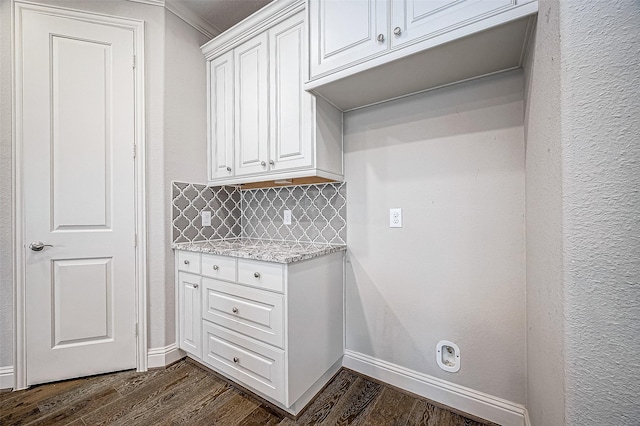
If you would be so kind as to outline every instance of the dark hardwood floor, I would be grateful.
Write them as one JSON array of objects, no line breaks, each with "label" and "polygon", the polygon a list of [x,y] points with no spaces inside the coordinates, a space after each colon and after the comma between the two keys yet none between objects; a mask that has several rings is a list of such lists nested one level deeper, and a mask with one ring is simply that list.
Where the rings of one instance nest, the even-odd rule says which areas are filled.
[{"label": "dark hardwood floor", "polygon": [[473,426],[485,424],[470,419],[389,386],[380,384],[351,371],[342,369],[297,420],[290,419],[213,373],[188,360],[182,360],[166,368],[142,373],[127,371],[36,386],[24,391],[0,393],[0,425],[135,425],[231,425],[235,426],[262,425],[377,425]]}]

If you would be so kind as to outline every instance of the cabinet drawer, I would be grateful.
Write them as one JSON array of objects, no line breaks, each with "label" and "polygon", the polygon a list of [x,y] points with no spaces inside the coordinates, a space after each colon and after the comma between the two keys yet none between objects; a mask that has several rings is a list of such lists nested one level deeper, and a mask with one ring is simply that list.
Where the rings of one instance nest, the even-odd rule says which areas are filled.
[{"label": "cabinet drawer", "polygon": [[198,274],[200,273],[200,253],[195,252],[181,251],[177,251],[178,270]]},{"label": "cabinet drawer", "polygon": [[264,289],[281,292],[284,292],[284,265],[280,264],[242,259],[238,259],[238,282],[242,284]]},{"label": "cabinet drawer", "polygon": [[213,278],[230,281],[236,281],[236,259],[231,257],[212,255],[203,253],[201,262],[202,268],[202,275]]},{"label": "cabinet drawer", "polygon": [[203,361],[224,374],[250,389],[254,390],[279,402],[284,404],[284,351],[269,346],[224,329],[207,321],[203,321]]},{"label": "cabinet drawer", "polygon": [[284,343],[283,334],[283,302],[284,296],[270,292],[204,278],[203,283],[203,304],[202,308],[203,318],[222,326],[245,335],[282,348]]}]

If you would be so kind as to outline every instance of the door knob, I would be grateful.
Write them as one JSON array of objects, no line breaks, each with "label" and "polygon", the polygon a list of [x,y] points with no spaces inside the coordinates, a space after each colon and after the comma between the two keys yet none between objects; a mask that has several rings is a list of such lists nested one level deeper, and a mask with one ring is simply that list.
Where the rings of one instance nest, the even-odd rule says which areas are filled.
[{"label": "door knob", "polygon": [[39,241],[35,241],[29,244],[29,248],[33,251],[34,251],[38,252],[43,250],[45,246],[46,247],[53,247],[53,245],[47,244],[42,243],[44,242]]}]

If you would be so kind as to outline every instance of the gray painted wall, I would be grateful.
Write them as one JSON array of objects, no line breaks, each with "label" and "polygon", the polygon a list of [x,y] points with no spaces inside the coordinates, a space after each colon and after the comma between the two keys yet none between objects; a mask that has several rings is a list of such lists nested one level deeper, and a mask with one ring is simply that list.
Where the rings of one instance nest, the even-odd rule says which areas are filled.
[{"label": "gray painted wall", "polygon": [[560,2],[562,83],[561,100],[562,149],[563,235],[564,254],[566,381],[566,423],[573,425],[638,425],[640,419],[640,75],[640,3],[636,0],[620,0],[615,2],[571,0]]},{"label": "gray painted wall", "polygon": [[166,285],[157,289],[163,292],[164,303],[152,304],[151,308],[156,314],[156,318],[163,318],[166,325],[163,343],[156,346],[163,346],[176,342],[175,329],[175,318],[174,253],[171,247],[172,237],[171,182],[175,180],[182,181],[206,182],[207,177],[206,136],[207,127],[206,86],[206,65],[204,57],[199,47],[210,39],[195,30],[171,12],[166,10],[165,19],[165,67],[164,84],[165,88],[164,141],[164,156],[165,172],[163,188],[163,203],[160,208],[163,213],[164,231],[163,235],[164,247],[164,274]]},{"label": "gray painted wall", "polygon": [[[523,84],[521,72],[513,72],[418,95],[345,114],[345,178],[348,183],[347,218],[348,259],[346,289],[347,348],[395,364],[519,403],[525,403],[525,293]],[[461,370],[457,373],[444,372],[436,364],[435,345],[441,339],[454,341],[461,349]],[[389,229],[389,208],[403,207],[404,228]]]},{"label": "gray painted wall", "polygon": [[[161,7],[120,0],[102,1],[66,0],[43,0],[39,3],[145,20],[147,167],[149,329],[148,342],[150,348],[166,346],[175,342],[175,332],[173,309],[174,299],[173,259],[170,248],[171,237],[170,184],[171,179],[188,179],[203,181],[206,177],[206,158],[202,153],[206,143],[206,104],[204,60],[198,46],[206,40],[192,28]],[[11,84],[10,63],[10,30],[11,14],[9,1],[1,0],[0,42],[2,46],[0,74],[0,85],[2,89],[0,159],[0,194],[2,219],[0,223],[0,278],[0,367],[13,365],[12,261],[11,218],[11,105],[9,96]]]},{"label": "gray painted wall", "polygon": [[526,262],[527,284],[527,408],[533,425],[562,425],[564,421],[564,343],[562,223],[562,191],[560,105],[560,43],[558,1],[541,1],[536,31],[529,47],[525,63],[525,123],[526,157]]}]

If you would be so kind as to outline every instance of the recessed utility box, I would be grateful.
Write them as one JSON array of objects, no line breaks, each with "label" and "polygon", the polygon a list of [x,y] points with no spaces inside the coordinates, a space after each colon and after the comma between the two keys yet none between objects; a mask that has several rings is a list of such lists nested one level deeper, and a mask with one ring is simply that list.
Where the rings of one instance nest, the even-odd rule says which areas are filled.
[{"label": "recessed utility box", "polygon": [[436,350],[436,357],[438,365],[444,370],[450,372],[455,372],[459,371],[460,367],[460,351],[458,346],[454,343],[446,340],[442,340],[437,343]]}]

